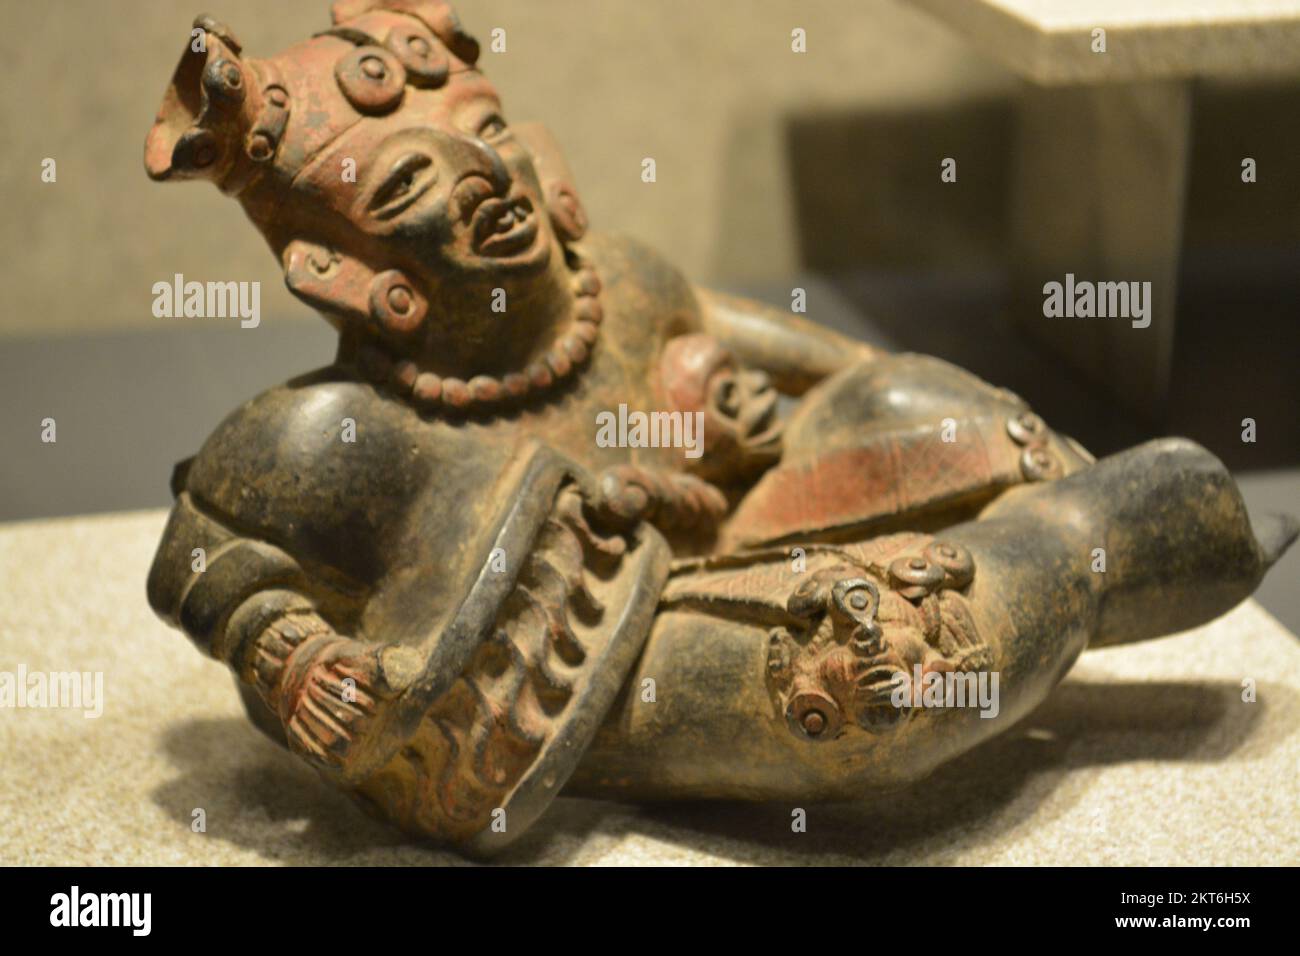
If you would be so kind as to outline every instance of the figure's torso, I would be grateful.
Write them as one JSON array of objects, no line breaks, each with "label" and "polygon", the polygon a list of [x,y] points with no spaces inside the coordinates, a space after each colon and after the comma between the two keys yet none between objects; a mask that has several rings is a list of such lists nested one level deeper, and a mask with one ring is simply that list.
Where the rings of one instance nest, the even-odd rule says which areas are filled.
[{"label": "figure's torso", "polygon": [[473,414],[459,418],[421,415],[414,407],[333,366],[266,391],[235,411],[216,429],[189,467],[184,484],[196,506],[240,533],[276,544],[295,558],[324,591],[360,608],[357,631],[384,628],[387,640],[401,639],[400,629],[416,640],[435,616],[447,613],[462,593],[476,543],[487,533],[484,518],[508,492],[501,479],[533,442],[541,442],[594,474],[607,467],[631,463],[674,470],[685,462],[680,449],[603,446],[595,441],[598,414],[625,405],[650,411],[661,403],[655,367],[662,347],[671,336],[700,329],[699,309],[688,282],[660,260],[620,240],[593,239],[588,253],[601,271],[606,319],[590,359],[577,375],[522,407],[503,414]]}]

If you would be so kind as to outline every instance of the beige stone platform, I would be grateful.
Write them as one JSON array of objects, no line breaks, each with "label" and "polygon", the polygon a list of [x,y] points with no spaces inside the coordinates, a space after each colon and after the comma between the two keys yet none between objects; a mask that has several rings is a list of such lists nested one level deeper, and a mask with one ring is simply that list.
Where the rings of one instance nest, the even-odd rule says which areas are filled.
[{"label": "beige stone platform", "polygon": [[[790,833],[790,807],[713,805],[642,808],[561,799],[511,861],[557,864],[1295,864],[1300,863],[1300,643],[1259,607],[1250,602],[1207,628],[1150,644],[1089,654],[1045,706],[1019,727],[906,793],[866,798],[856,804],[808,808],[808,833]],[[0,864],[431,864],[460,862],[454,855],[406,842],[360,812],[246,724],[228,674],[155,619],[144,601],[144,578],[164,520],[161,511],[0,526],[0,671],[103,671],[106,709],[98,720],[59,710],[0,710]],[[1242,678],[1258,681],[1258,703],[1241,702]],[[207,833],[190,831],[193,809],[206,810]]]}]

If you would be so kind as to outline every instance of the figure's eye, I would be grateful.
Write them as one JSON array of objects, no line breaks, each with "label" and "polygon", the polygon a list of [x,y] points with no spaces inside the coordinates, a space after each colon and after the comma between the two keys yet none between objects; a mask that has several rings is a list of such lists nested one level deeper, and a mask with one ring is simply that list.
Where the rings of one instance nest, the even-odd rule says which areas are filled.
[{"label": "figure's eye", "polygon": [[433,181],[431,158],[417,152],[402,157],[391,168],[388,175],[370,200],[369,208],[372,214],[381,218],[387,218],[403,210],[418,198]]},{"label": "figure's eye", "polygon": [[479,138],[489,142],[507,135],[508,129],[505,119],[496,112],[486,117],[480,125],[477,134]]}]

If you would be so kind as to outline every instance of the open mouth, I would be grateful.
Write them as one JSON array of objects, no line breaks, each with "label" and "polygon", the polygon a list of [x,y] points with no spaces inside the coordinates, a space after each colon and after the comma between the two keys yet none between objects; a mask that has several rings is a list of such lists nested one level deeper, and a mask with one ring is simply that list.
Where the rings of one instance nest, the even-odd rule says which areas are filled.
[{"label": "open mouth", "polygon": [[538,233],[533,204],[525,195],[514,198],[490,197],[481,202],[474,210],[471,223],[472,235],[472,247],[477,254],[490,257],[506,257],[521,253],[532,247]]},{"label": "open mouth", "polygon": [[766,389],[753,397],[740,412],[738,423],[742,435],[752,445],[763,445],[778,439],[782,431],[782,424],[777,413],[779,396],[774,389]]}]

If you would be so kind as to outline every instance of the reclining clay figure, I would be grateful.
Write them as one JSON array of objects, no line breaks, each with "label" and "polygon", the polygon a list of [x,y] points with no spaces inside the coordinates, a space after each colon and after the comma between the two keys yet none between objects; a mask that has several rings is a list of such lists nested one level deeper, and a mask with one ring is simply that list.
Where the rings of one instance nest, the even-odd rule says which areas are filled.
[{"label": "reclining clay figure", "polygon": [[[592,232],[563,157],[542,127],[507,124],[495,88],[476,67],[478,47],[443,0],[339,0],[330,28],[268,60],[248,57],[228,27],[199,18],[146,143],[146,170],[155,180],[207,179],[238,200],[281,262],[288,287],[338,329],[337,361],[255,397],[228,417],[172,478],[176,503],[148,579],[154,609],[237,675],[251,720],[373,811],[410,832],[486,854],[515,841],[561,792],[617,799],[714,798],[795,801],[856,798],[913,781],[1008,727],[1041,702],[1084,649],[1156,637],[1207,622],[1247,598],[1296,531],[1285,517],[1252,524],[1233,481],[1215,457],[1187,440],[1157,440],[1100,461],[1052,430],[1016,396],[937,359],[875,351],[792,314],[696,288],[652,250]],[[962,706],[957,692],[979,687],[981,707]],[[621,414],[616,441],[598,431]]]}]

